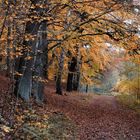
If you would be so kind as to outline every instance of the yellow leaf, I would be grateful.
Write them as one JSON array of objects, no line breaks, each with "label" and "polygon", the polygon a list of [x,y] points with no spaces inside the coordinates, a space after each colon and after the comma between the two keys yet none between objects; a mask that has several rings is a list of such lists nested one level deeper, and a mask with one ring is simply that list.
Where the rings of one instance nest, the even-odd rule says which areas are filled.
[{"label": "yellow leaf", "polygon": [[8,127],[4,125],[4,126],[1,127],[1,129],[7,133],[11,131],[12,130]]}]

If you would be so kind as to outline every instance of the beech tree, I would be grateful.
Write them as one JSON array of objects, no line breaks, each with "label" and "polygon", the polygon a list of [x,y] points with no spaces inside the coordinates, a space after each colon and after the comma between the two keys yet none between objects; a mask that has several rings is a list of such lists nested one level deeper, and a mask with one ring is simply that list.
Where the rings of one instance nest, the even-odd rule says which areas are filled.
[{"label": "beech tree", "polygon": [[[2,4],[5,6],[2,10],[5,14],[1,17],[2,21],[2,29],[0,33],[1,40],[3,47],[7,43],[6,53],[2,52],[3,55],[7,56],[7,60],[8,72],[11,71],[13,79],[15,82],[15,88],[14,92],[28,102],[33,94],[37,101],[43,101],[43,91],[45,82],[52,75],[56,74],[56,91],[58,94],[62,94],[61,81],[63,76],[67,81],[67,91],[77,90],[80,82],[92,82],[92,77],[96,75],[96,71],[102,70],[106,68],[110,60],[110,57],[108,52],[106,43],[110,42],[128,50],[126,40],[130,39],[136,35],[136,23],[133,25],[127,25],[126,20],[134,16],[126,7],[130,8],[128,3],[127,6],[122,2],[115,0],[100,0],[96,1],[80,0],[76,1],[70,0],[50,0],[52,1],[44,0],[32,0],[20,1],[18,0],[13,2],[5,0]],[[7,40],[4,39],[7,33]],[[71,56],[67,56],[69,52]],[[84,46],[91,46],[88,48]],[[14,69],[10,70],[12,66]],[[57,66],[56,71],[54,68]]]}]

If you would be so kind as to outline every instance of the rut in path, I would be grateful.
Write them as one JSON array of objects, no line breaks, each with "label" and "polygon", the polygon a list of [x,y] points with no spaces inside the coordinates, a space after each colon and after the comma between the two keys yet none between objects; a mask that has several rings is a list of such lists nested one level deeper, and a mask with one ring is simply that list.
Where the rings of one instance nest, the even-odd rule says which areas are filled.
[{"label": "rut in path", "polygon": [[81,96],[74,96],[70,95],[66,96],[61,96],[49,93],[48,94],[46,89],[46,94],[47,104],[52,108],[60,112],[64,113],[68,116],[77,124],[78,128],[78,135],[80,140],[140,140],[140,117],[138,114],[131,110],[127,108],[125,108],[118,104],[115,97],[111,96],[97,95],[93,96],[93,99],[88,100],[83,97],[85,96],[79,97]]}]

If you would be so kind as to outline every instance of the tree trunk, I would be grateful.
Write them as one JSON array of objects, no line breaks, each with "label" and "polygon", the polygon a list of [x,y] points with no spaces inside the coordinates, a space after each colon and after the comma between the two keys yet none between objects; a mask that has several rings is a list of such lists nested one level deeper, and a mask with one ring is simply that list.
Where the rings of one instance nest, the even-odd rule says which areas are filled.
[{"label": "tree trunk", "polygon": [[88,83],[86,86],[86,93],[88,93]]},{"label": "tree trunk", "polygon": [[[27,101],[29,101],[30,97],[31,97],[32,85],[32,78],[33,62],[33,56],[37,42],[36,39],[27,41],[25,40],[23,44],[24,44],[25,48],[23,50],[23,56],[19,59],[17,63],[19,64],[19,67],[17,68],[19,73],[23,74],[22,75],[21,77],[17,77],[16,79],[16,83],[15,92],[17,94],[22,98]],[[25,33],[32,35],[37,35],[37,33],[39,29],[39,23],[35,21],[36,22],[30,23],[32,22],[28,22],[26,25],[26,28]]]},{"label": "tree trunk", "polygon": [[[29,101],[30,97],[31,97],[32,89],[34,90],[34,96],[35,96],[37,101],[42,101],[43,99],[43,92],[44,86],[43,82],[45,81],[44,79],[45,73],[47,53],[48,53],[46,50],[48,42],[46,44],[47,39],[46,30],[47,30],[46,25],[46,21],[42,21],[41,23],[38,21],[34,20],[31,22],[27,22],[25,32],[25,34],[27,34],[33,37],[35,36],[35,38],[28,41],[24,40],[24,45],[25,47],[23,51],[23,55],[17,62],[18,67],[17,68],[18,72],[22,74],[22,76],[20,77],[16,77],[16,82],[15,93],[17,94],[24,99],[24,100]],[[33,8],[35,9],[31,9],[31,12],[29,16],[34,16],[34,12],[35,14],[36,12],[41,15],[42,15],[43,10],[47,10],[46,9],[38,8]],[[31,0],[32,4],[34,4],[36,7],[37,5],[37,4],[41,3],[41,0]],[[47,0],[46,0],[42,3],[47,3]],[[34,70],[34,74],[33,72]]]},{"label": "tree trunk", "polygon": [[76,72],[77,60],[75,57],[72,57],[72,59],[70,63],[68,68],[69,70],[67,82],[67,89],[65,89],[69,92],[71,92],[73,89],[73,83],[74,73]]},{"label": "tree trunk", "polygon": [[12,27],[8,26],[7,35],[7,50],[6,48],[7,52],[6,62],[7,66],[7,73],[9,76],[10,72],[10,44],[11,42],[9,38],[10,38],[11,32],[11,28]]},{"label": "tree trunk", "polygon": [[60,95],[62,95],[62,80],[61,82],[62,78],[62,73],[64,65],[64,50],[62,47],[62,49],[59,60],[58,61],[58,71],[56,79],[56,93]]},{"label": "tree trunk", "polygon": [[73,81],[73,74],[71,73],[68,74],[67,85],[67,89],[65,89],[69,92],[71,92],[73,89],[73,83],[72,85]]},{"label": "tree trunk", "polygon": [[44,84],[46,76],[46,60],[48,63],[47,51],[46,49],[48,48],[47,35],[46,31],[47,29],[47,23],[46,21],[42,21],[39,29],[38,38],[38,44],[37,42],[36,47],[34,61],[34,77],[37,77],[34,80],[33,84],[33,88],[34,94],[36,98],[36,101],[39,102],[43,100],[43,96]]},{"label": "tree trunk", "polygon": [[73,83],[73,89],[74,91],[78,91],[80,79],[80,74],[78,70],[74,76],[73,81],[72,85]]}]

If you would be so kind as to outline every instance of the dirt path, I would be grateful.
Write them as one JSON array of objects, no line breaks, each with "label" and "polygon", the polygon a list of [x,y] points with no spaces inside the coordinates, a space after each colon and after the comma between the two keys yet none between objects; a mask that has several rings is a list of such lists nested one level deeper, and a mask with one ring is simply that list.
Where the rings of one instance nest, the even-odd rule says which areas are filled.
[{"label": "dirt path", "polygon": [[140,116],[136,113],[133,111],[126,108],[121,107],[113,96],[106,96],[94,95],[96,96],[86,98],[85,96],[75,95],[61,96],[53,94],[46,94],[48,100],[47,101],[51,108],[55,109],[56,111],[65,113],[68,116],[75,122],[78,127],[78,137],[80,137],[75,140],[81,139],[79,140],[140,140]]},{"label": "dirt path", "polygon": [[[72,94],[69,93],[68,92],[66,96],[60,96],[55,94],[54,85],[52,85],[45,89],[45,96],[46,96],[45,100],[46,104],[45,103],[43,108],[42,106],[38,108],[38,114],[45,113],[45,112],[49,115],[53,114],[53,113],[58,115],[59,114],[64,114],[72,123],[73,124],[77,126],[77,130],[78,136],[76,137],[72,137],[65,140],[140,140],[140,115],[139,115],[133,111],[127,108],[122,107],[116,100],[116,98],[112,96],[98,95],[92,95],[76,94],[72,93]],[[0,76],[0,92],[5,94],[1,94],[0,103],[0,109],[4,104],[5,116],[9,116],[8,111],[9,113],[10,106],[9,102],[4,102],[6,101],[2,99],[7,99],[6,97],[8,96],[7,91],[9,84],[8,79],[2,76]],[[67,127],[72,127],[67,125],[68,126],[64,129],[69,130]],[[59,122],[55,119],[54,119],[58,124]],[[64,124],[62,123],[64,128],[65,126],[65,122]],[[51,139],[54,140],[59,140],[57,139]],[[73,127],[71,128],[75,131]],[[57,126],[56,129],[58,129]],[[62,119],[64,118],[59,118]],[[62,124],[61,127],[62,129]],[[56,136],[56,131],[55,134]]]},{"label": "dirt path", "polygon": [[[81,129],[84,132],[82,133],[81,134],[81,139],[98,140],[96,139],[103,140],[139,140],[140,138],[140,118],[138,118],[137,114],[125,108],[122,108],[117,102],[115,98],[116,97],[106,96],[98,96],[94,98],[89,105],[89,108],[93,109],[91,117],[89,114],[87,117],[87,120],[85,120],[85,123],[81,125]],[[88,121],[88,118],[90,117],[92,118]],[[83,129],[82,127],[83,125],[84,127]],[[84,133],[85,131],[85,135]]]}]

